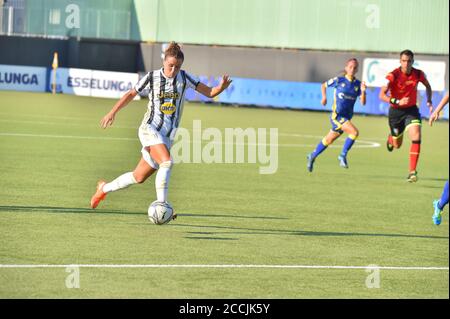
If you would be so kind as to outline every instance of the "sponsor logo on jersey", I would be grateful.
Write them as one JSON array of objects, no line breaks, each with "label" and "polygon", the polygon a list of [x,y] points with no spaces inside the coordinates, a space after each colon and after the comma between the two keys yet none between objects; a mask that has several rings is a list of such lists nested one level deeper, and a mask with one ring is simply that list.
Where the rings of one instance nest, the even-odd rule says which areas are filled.
[{"label": "sponsor logo on jersey", "polygon": [[176,108],[175,105],[171,102],[165,102],[167,103],[163,103],[160,108],[161,112],[162,112],[167,115],[171,115],[175,112]]},{"label": "sponsor logo on jersey", "polygon": [[339,94],[338,92],[338,98],[341,99],[356,100],[356,97],[344,94],[345,93],[340,92]]},{"label": "sponsor logo on jersey", "polygon": [[181,97],[180,93],[168,92],[162,92],[157,96],[161,99],[177,99]]}]

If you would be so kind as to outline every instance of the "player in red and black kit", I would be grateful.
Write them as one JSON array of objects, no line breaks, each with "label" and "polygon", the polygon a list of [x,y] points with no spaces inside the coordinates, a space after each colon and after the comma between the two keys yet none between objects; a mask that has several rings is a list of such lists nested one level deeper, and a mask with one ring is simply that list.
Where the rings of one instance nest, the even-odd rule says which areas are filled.
[{"label": "player in red and black kit", "polygon": [[[423,71],[413,68],[414,58],[413,52],[409,50],[405,50],[400,53],[400,62],[401,66],[389,73],[386,77],[387,82],[381,89],[379,98],[386,102],[390,103],[388,118],[389,118],[390,134],[387,141],[387,148],[390,152],[395,148],[400,148],[402,144],[404,131],[408,130],[408,135],[412,143],[410,149],[410,160],[408,182],[417,182],[417,171],[416,169],[420,153],[421,137],[421,116],[417,104],[417,88],[419,81],[426,87],[427,105],[430,109],[430,115],[433,108],[432,103],[432,89]],[[386,95],[389,90],[390,96]]]}]

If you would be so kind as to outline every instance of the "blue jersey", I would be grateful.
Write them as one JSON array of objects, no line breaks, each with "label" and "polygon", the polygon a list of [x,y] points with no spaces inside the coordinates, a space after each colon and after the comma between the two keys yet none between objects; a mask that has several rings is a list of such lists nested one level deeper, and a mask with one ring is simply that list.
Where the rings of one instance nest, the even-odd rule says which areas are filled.
[{"label": "blue jersey", "polygon": [[334,99],[332,107],[332,118],[341,117],[347,118],[349,120],[353,117],[354,105],[357,99],[361,94],[361,82],[355,78],[351,81],[344,76],[341,76],[330,79],[327,83],[327,87],[331,87],[335,88],[334,95]]}]

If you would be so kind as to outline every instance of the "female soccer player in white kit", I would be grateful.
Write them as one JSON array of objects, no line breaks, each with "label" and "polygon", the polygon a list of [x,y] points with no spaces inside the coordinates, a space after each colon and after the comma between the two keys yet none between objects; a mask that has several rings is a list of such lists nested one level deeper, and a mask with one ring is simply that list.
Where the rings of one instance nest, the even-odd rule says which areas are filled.
[{"label": "female soccer player in white kit", "polygon": [[148,73],[129,91],[115,104],[111,111],[102,118],[100,124],[103,129],[113,124],[117,112],[128,104],[139,93],[146,89],[149,91],[149,98],[148,109],[140,126],[138,135],[142,146],[142,157],[133,172],[126,173],[107,183],[102,180],[98,181],[97,189],[91,200],[91,208],[96,208],[109,192],[116,191],[137,183],[142,183],[157,170],[155,185],[158,202],[167,202],[168,187],[172,164],[172,159],[170,155],[170,148],[183,111],[184,96],[188,87],[194,89],[203,95],[212,98],[218,95],[226,89],[232,81],[227,75],[223,76],[218,86],[211,88],[197,80],[181,69],[184,59],[184,55],[178,43],[172,42],[166,50],[162,68]]}]

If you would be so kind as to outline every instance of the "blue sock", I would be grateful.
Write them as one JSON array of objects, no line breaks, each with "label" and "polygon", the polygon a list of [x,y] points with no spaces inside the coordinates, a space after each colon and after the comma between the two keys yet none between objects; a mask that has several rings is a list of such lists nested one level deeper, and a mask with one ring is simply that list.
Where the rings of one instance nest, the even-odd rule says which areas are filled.
[{"label": "blue sock", "polygon": [[449,200],[449,182],[447,181],[444,187],[444,189],[438,204],[439,209],[442,210],[443,210],[446,205],[448,204]]},{"label": "blue sock", "polygon": [[324,140],[322,140],[316,147],[316,148],[312,154],[312,159],[314,159],[322,153],[322,152],[329,146],[324,143]]},{"label": "blue sock", "polygon": [[358,136],[350,135],[349,135],[345,141],[341,154],[341,156],[346,157],[347,155],[347,154],[353,145],[357,137]]}]

